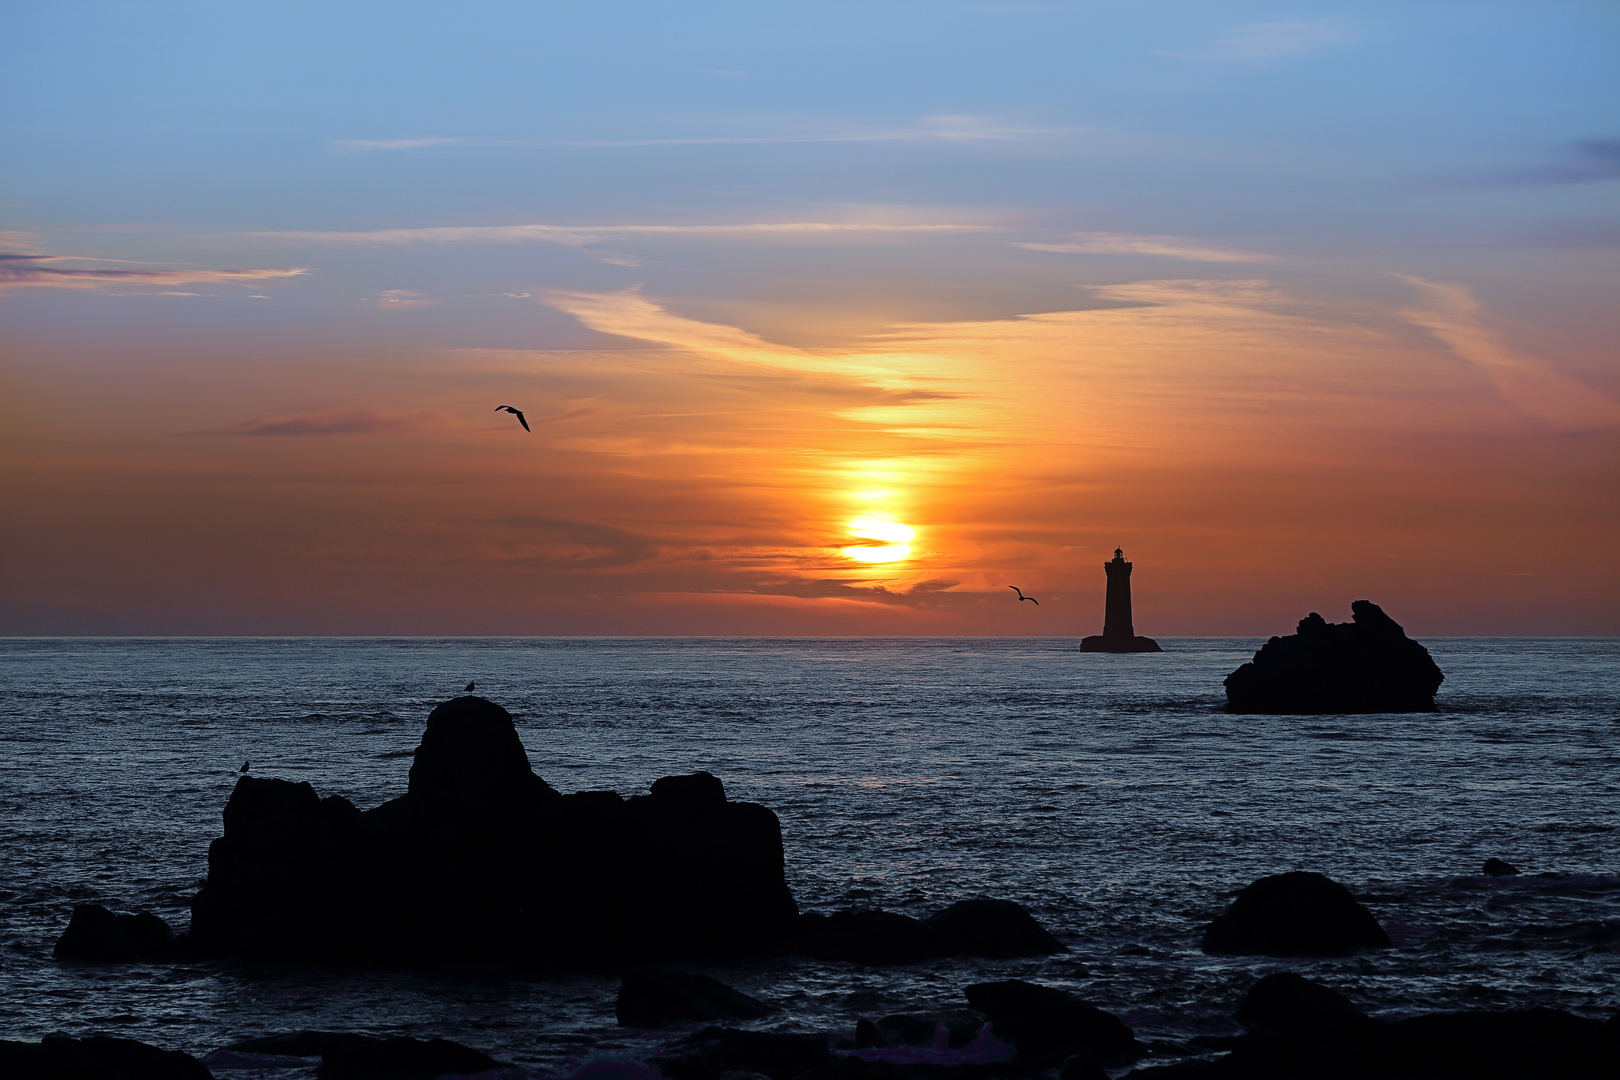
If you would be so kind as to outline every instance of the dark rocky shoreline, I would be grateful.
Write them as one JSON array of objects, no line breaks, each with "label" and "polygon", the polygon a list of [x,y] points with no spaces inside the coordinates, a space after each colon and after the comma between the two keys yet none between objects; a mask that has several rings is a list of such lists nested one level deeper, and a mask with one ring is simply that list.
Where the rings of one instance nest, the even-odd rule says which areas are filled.
[{"label": "dark rocky shoreline", "polygon": [[[528,973],[587,969],[619,975],[618,1020],[627,1027],[663,1034],[659,1049],[592,1080],[1093,1080],[1110,1075],[1237,1078],[1620,1077],[1620,1013],[1606,1023],[1551,1009],[1439,1013],[1390,1021],[1365,1016],[1339,991],[1289,972],[1262,977],[1230,1015],[1243,1034],[1143,1044],[1122,1020],[1056,987],[1012,979],[963,985],[961,1008],[949,1013],[896,1014],[860,1020],[852,1030],[809,1035],[699,1024],[772,1023],[791,1014],[682,965],[784,955],[869,966],[904,965],[953,955],[999,959],[1053,954],[1065,948],[1015,902],[986,898],[961,901],[923,920],[880,909],[801,914],[784,880],[780,826],[769,808],[727,800],[722,782],[706,773],[666,777],[629,801],[612,792],[558,793],[533,773],[510,717],[493,702],[467,696],[436,707],[415,758],[407,794],[363,813],[339,795],[320,799],[309,785],[243,776],[225,808],[225,834],[210,847],[208,881],[193,900],[193,926],[179,935],[154,916],[80,905],[54,950],[57,959],[93,963],[226,959],[420,967],[501,959]],[[426,1080],[443,1075],[534,1075],[455,1042],[298,1031],[235,1043],[202,1059],[107,1036],[0,1044],[0,1076],[32,1080],[192,1080],[239,1068],[315,1070],[320,1080]],[[1202,949],[1211,955],[1342,956],[1391,944],[1374,915],[1325,875],[1297,871],[1256,880],[1204,929]],[[1512,875],[1516,869],[1493,858],[1485,875]]]}]

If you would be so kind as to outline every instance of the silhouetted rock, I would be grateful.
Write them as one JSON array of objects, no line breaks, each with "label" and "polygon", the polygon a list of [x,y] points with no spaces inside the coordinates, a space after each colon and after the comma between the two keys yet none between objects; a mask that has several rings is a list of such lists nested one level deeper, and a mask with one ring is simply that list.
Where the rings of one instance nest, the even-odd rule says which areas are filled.
[{"label": "silhouetted rock", "polygon": [[760,1032],[709,1027],[676,1042],[649,1060],[669,1080],[718,1080],[724,1073],[742,1070],[759,1073],[773,1080],[791,1080],[826,1063],[830,1054],[827,1036]]},{"label": "silhouetted rock", "polygon": [[973,1042],[986,1022],[987,1017],[975,1011],[962,1010],[940,1015],[895,1014],[883,1017],[875,1023],[864,1019],[857,1022],[855,1048],[893,1048],[903,1046],[934,1046],[939,1043],[942,1028],[944,1032],[943,1044],[946,1049],[959,1049]]},{"label": "silhouetted rock", "polygon": [[133,1040],[102,1036],[75,1039],[61,1036],[47,1036],[38,1044],[0,1040],[0,1076],[8,1080],[213,1080],[210,1070],[196,1059],[182,1052],[164,1050]]},{"label": "silhouetted rock", "polygon": [[1253,954],[1283,957],[1344,955],[1357,949],[1389,946],[1389,938],[1373,916],[1343,887],[1320,873],[1294,872],[1262,878],[1241,890],[1226,912],[1216,918],[1203,932],[1202,951],[1214,954]]},{"label": "silhouetted rock", "polygon": [[810,923],[814,930],[800,944],[799,951],[821,960],[846,961],[869,965],[907,964],[951,955],[950,947],[938,930],[916,919],[894,912],[849,910]]},{"label": "silhouetted rock", "polygon": [[1066,1058],[1063,1062],[1057,1080],[1108,1080],[1108,1073],[1101,1059],[1089,1051],[1081,1051]]},{"label": "silhouetted rock", "polygon": [[374,1040],[358,1034],[306,1030],[260,1037],[231,1044],[226,1050],[235,1052],[294,1057],[321,1057],[344,1048]]},{"label": "silhouetted rock", "polygon": [[1370,601],[1358,600],[1352,604],[1353,623],[1329,624],[1314,612],[1299,623],[1295,635],[1271,638],[1254,656],[1225,679],[1229,711],[1239,713],[1297,714],[1328,714],[1436,711],[1434,696],[1445,677],[1422,645],[1407,638],[1401,626]]},{"label": "silhouetted rock", "polygon": [[1127,1064],[1143,1052],[1131,1029],[1115,1016],[1086,1003],[1061,990],[1017,980],[971,984],[964,990],[970,1006],[989,1017],[995,1035],[1017,1047],[1019,1063],[1038,1069],[1055,1067],[1071,1056],[1085,1050],[1111,1066]]},{"label": "silhouetted rock", "polygon": [[439,1039],[386,1038],[352,1037],[332,1045],[322,1056],[322,1062],[316,1074],[318,1080],[431,1080],[448,1075],[474,1075],[507,1066],[481,1052],[451,1041]]},{"label": "silhouetted rock", "polygon": [[1486,860],[1483,867],[1483,875],[1495,877],[1500,876],[1514,876],[1521,873],[1515,866],[1497,858],[1491,858]]},{"label": "silhouetted rock", "polygon": [[1282,972],[1264,976],[1251,988],[1235,1014],[1237,1019],[1253,1029],[1295,1035],[1310,1035],[1364,1023],[1366,1019],[1346,997],[1333,989],[1291,972]]},{"label": "silhouetted rock", "polygon": [[150,913],[116,914],[99,905],[76,905],[68,926],[54,946],[53,955],[56,959],[110,963],[172,960],[176,954],[175,935],[163,919]]},{"label": "silhouetted rock", "polygon": [[682,1021],[746,1020],[755,1019],[777,1011],[776,1007],[742,993],[715,979],[698,974],[673,971],[631,971],[623,976],[616,1002],[616,1014],[619,1025],[640,1028],[663,1028]]},{"label": "silhouetted rock", "polygon": [[706,773],[660,779],[649,794],[626,800],[609,791],[561,796],[533,772],[509,713],[483,698],[466,696],[435,707],[411,768],[408,793],[362,813],[342,797],[319,798],[310,784],[243,776],[224,810],[225,834],[210,845],[208,882],[193,900],[192,938],[199,953],[343,963],[524,962],[578,967],[779,952],[797,929],[797,908],[785,883],[780,824],[767,807],[727,800],[722,782]]},{"label": "silhouetted rock", "polygon": [[926,924],[939,932],[953,955],[987,958],[1009,958],[1050,954],[1066,951],[1065,947],[1043,928],[1021,905],[1005,899],[975,898],[958,902],[925,920]]}]

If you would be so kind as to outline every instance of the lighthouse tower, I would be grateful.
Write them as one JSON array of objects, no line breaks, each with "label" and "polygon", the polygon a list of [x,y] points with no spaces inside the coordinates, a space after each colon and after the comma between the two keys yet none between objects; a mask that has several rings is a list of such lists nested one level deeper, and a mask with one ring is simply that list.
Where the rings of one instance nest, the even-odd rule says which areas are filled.
[{"label": "lighthouse tower", "polygon": [[1104,629],[1102,634],[1083,638],[1081,645],[1081,651],[1126,653],[1163,651],[1153,639],[1136,636],[1134,631],[1130,580],[1133,564],[1124,559],[1122,549],[1116,548],[1113,559],[1104,565],[1107,582]]}]

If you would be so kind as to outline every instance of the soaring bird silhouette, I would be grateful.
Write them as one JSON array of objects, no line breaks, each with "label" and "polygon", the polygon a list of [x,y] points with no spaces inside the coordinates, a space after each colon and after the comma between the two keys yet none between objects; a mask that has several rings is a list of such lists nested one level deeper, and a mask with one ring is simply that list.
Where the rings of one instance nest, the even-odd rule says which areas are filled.
[{"label": "soaring bird silhouette", "polygon": [[472,692],[475,688],[475,684],[473,681],[469,681],[465,688],[465,692]]},{"label": "soaring bird silhouette", "polygon": [[506,411],[516,416],[525,431],[532,431],[526,420],[523,412],[517,408],[507,405],[496,407],[495,411]]},{"label": "soaring bird silhouette", "polygon": [[1039,601],[1032,597],[1026,596],[1015,586],[1007,586],[1017,593],[1019,601],[1028,601],[1039,606]]}]

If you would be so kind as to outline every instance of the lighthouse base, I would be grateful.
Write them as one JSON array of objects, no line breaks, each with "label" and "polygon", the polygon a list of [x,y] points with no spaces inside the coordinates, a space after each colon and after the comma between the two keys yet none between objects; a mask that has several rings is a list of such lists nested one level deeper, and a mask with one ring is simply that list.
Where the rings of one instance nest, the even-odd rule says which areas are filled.
[{"label": "lighthouse base", "polygon": [[1163,652],[1155,640],[1144,636],[1126,637],[1111,637],[1104,635],[1093,635],[1082,639],[1081,652],[1134,653]]}]

